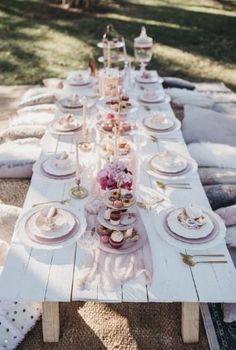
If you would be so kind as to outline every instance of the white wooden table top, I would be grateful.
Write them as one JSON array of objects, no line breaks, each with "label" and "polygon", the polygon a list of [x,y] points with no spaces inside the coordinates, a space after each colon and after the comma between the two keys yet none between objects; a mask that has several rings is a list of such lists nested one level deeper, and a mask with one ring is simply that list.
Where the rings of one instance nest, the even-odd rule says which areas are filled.
[{"label": "white wooden table top", "polygon": [[[83,290],[78,288],[76,282],[78,272],[86,257],[86,252],[79,247],[76,243],[61,250],[52,251],[38,250],[24,246],[20,241],[18,232],[15,232],[8,257],[0,279],[0,299],[18,300],[49,301],[92,300],[103,302],[205,302],[236,302],[236,271],[225,244],[223,243],[211,249],[200,251],[204,253],[216,253],[225,254],[228,264],[199,264],[192,268],[184,265],[179,255],[180,249],[170,245],[163,240],[158,233],[160,229],[160,220],[157,214],[161,209],[175,205],[185,206],[192,203],[210,208],[209,204],[197,174],[187,180],[192,186],[191,190],[168,189],[165,193],[169,199],[155,210],[150,211],[140,210],[148,234],[152,252],[153,266],[153,280],[150,286],[142,285],[132,282],[128,282],[113,290],[104,290],[100,288]],[[74,182],[41,181],[34,173],[24,205],[23,212],[31,208],[34,203],[65,199],[69,197],[68,190],[74,186]],[[141,185],[154,187],[153,178],[145,172],[142,166],[142,160],[151,153],[157,151],[159,147],[167,147],[173,149],[184,155],[190,156],[180,131],[176,131],[172,136],[177,137],[180,142],[176,143],[170,142],[154,143],[150,141],[139,143],[138,150],[139,167],[137,188]],[[47,133],[42,140],[42,153],[39,162],[49,153],[64,151],[72,152],[73,136],[53,136]],[[92,154],[90,161],[93,167],[82,179],[87,188],[91,189],[92,177],[95,173],[94,165],[98,163]],[[83,200],[72,200],[71,205],[83,211],[87,198]],[[135,116],[135,120],[141,120],[148,113],[141,107]],[[136,86],[131,95],[135,98],[140,94],[141,90]],[[166,105],[167,112],[173,119],[175,117],[170,105]],[[88,165],[89,155],[85,153],[82,162]],[[191,254],[195,251],[187,251]]]}]

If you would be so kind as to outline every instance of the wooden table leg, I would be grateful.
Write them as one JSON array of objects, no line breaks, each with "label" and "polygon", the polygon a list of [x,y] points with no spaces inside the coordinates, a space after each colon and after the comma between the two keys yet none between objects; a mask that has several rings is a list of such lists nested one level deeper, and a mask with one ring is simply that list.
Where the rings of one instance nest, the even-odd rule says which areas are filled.
[{"label": "wooden table leg", "polygon": [[59,302],[43,302],[42,307],[42,318],[43,334],[43,338],[44,342],[57,342],[59,341],[60,329],[59,306]]},{"label": "wooden table leg", "polygon": [[189,303],[185,302],[183,303],[182,304],[182,322],[181,326],[183,342],[186,343],[195,343],[199,341],[199,304],[197,303]]}]

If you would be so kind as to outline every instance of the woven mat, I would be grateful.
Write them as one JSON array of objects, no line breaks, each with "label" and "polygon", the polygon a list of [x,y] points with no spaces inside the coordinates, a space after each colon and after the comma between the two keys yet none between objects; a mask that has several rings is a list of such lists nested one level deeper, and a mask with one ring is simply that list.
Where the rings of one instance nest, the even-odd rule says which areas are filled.
[{"label": "woven mat", "polygon": [[209,350],[207,341],[202,324],[200,327],[200,342],[197,344],[183,344],[180,334],[180,304],[158,304],[154,303],[114,304],[102,304],[91,302],[74,302],[67,304],[65,303],[61,304],[60,312],[61,318],[61,337],[58,344],[44,344],[42,340],[42,326],[40,320],[35,328],[29,333],[23,342],[18,348],[18,350],[63,350],[73,350],[77,349],[84,350],[134,350],[138,349],[147,350]]}]

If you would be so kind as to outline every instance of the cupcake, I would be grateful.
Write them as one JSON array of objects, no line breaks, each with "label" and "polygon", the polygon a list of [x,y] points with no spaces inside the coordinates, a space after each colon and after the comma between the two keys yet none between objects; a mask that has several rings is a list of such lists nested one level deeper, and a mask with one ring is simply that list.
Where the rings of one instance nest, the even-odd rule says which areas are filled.
[{"label": "cupcake", "polygon": [[110,220],[111,211],[108,207],[104,212],[104,219],[106,220]]},{"label": "cupcake", "polygon": [[121,216],[121,211],[112,211],[110,215],[110,219],[115,220],[120,220]]},{"label": "cupcake", "polygon": [[134,196],[130,193],[125,193],[124,196],[125,199],[130,199],[130,201],[133,197]]},{"label": "cupcake", "polygon": [[113,206],[115,207],[113,208],[122,208],[123,205],[122,200],[118,199],[117,198],[114,202]]},{"label": "cupcake", "polygon": [[108,132],[112,132],[113,126],[111,123],[105,123],[107,124],[103,124],[102,127],[104,131]]},{"label": "cupcake", "polygon": [[120,231],[113,231],[109,239],[109,242],[111,246],[115,249],[117,249],[121,248],[124,243],[124,237],[122,232]]},{"label": "cupcake", "polygon": [[116,196],[115,198],[112,194],[112,196],[109,196],[108,201],[109,204],[113,206],[115,199],[116,201]]},{"label": "cupcake", "polygon": [[103,235],[99,237],[101,238],[100,239],[101,243],[106,244],[110,243],[109,242],[110,236],[108,235]]},{"label": "cupcake", "polygon": [[117,199],[118,198],[120,197],[120,192],[118,190],[114,190],[111,192],[113,197]]},{"label": "cupcake", "polygon": [[111,215],[110,219],[110,223],[115,226],[118,225],[119,225],[121,217],[121,212],[119,211],[115,212],[112,212]]},{"label": "cupcake", "polygon": [[126,208],[130,207],[132,203],[130,199],[126,199],[125,197],[122,201],[124,207]]},{"label": "cupcake", "polygon": [[97,229],[98,234],[101,236],[105,235],[109,235],[109,231],[108,228],[104,227],[103,225],[99,225]]}]

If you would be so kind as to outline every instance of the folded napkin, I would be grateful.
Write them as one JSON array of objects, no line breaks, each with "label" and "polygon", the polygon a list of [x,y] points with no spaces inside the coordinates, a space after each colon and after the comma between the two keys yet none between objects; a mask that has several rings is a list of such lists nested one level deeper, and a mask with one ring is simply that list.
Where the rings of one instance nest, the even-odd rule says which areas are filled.
[{"label": "folded napkin", "polygon": [[221,113],[216,112],[212,110],[197,107],[189,106],[184,106],[184,118],[182,124],[182,129],[184,138],[186,143],[199,142],[210,142],[226,144],[236,146],[236,120],[232,115]]},{"label": "folded napkin", "polygon": [[41,152],[40,143],[39,139],[35,138],[26,138],[28,139],[23,139],[7,142],[0,145],[0,178],[30,178],[32,175],[32,169],[33,165],[38,158]]},{"label": "folded napkin", "polygon": [[211,206],[213,210],[215,210],[222,207],[226,207],[232,205],[236,203],[236,185],[211,185],[207,186],[203,186]]},{"label": "folded napkin", "polygon": [[[107,289],[112,289],[129,280],[137,280],[145,284],[149,284],[151,282],[152,274],[152,270],[151,251],[148,239],[147,240],[143,247],[132,253],[126,254],[114,254],[103,251],[99,249],[88,251],[86,259],[82,268],[80,268],[79,275],[76,283],[81,288],[88,287],[101,287]],[[93,207],[91,200],[86,207],[89,212],[87,210],[87,218],[88,228],[94,227],[97,215],[98,214],[91,214],[91,212],[95,213],[102,204],[101,201],[96,201]],[[136,223],[140,230],[146,230],[139,215]]]},{"label": "folded napkin", "polygon": [[202,107],[206,108],[210,108],[212,107],[214,103],[211,97],[208,96],[202,93],[200,93],[196,91],[191,91],[184,89],[170,88],[165,90],[166,92],[171,98],[174,103],[179,106],[189,105]]},{"label": "folded napkin", "polygon": [[213,143],[207,142],[203,142],[201,143],[192,143],[188,145],[188,149],[191,155],[196,161],[200,167],[214,167],[223,168],[236,169],[236,147],[234,147],[224,144]]},{"label": "folded napkin", "polygon": [[205,185],[226,184],[236,184],[236,169],[228,169],[213,167],[200,167],[199,166],[198,171],[202,184]]},{"label": "folded napkin", "polygon": [[168,88],[177,88],[182,89],[193,90],[195,89],[195,85],[192,83],[186,80],[180,78],[174,77],[164,77],[164,80],[162,84],[165,89]]}]

